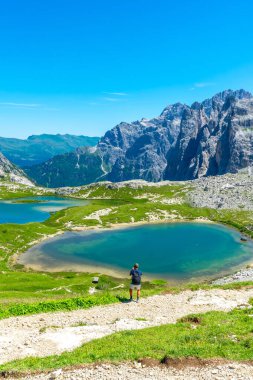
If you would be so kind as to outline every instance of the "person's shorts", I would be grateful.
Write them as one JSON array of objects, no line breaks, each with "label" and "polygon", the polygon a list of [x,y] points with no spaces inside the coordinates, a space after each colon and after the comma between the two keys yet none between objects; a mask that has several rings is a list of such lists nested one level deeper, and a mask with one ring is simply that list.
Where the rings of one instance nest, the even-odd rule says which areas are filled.
[{"label": "person's shorts", "polygon": [[130,284],[130,289],[135,290],[140,290],[141,288],[141,283],[140,285]]}]

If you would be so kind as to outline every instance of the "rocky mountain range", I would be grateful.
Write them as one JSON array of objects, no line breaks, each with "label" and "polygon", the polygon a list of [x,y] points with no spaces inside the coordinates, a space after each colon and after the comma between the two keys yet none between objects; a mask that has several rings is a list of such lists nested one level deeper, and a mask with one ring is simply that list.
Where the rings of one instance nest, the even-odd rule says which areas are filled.
[{"label": "rocky mountain range", "polygon": [[143,179],[149,181],[196,179],[203,176],[216,175],[233,172],[253,164],[253,97],[249,92],[242,90],[226,90],[200,103],[195,101],[191,106],[180,103],[167,106],[158,117],[151,119],[144,119],[130,123],[123,122],[106,132],[95,148],[88,148],[52,158],[44,164],[32,166],[26,170],[27,174],[39,184],[51,187],[80,185],[101,180],[119,181],[134,179]]},{"label": "rocky mountain range", "polygon": [[56,155],[74,151],[76,148],[84,146],[94,146],[98,143],[99,139],[98,137],[78,136],[67,134],[63,135],[59,134],[56,135],[46,134],[34,135],[30,136],[26,139],[8,138],[0,137],[0,151],[13,163],[21,167],[21,168],[38,164],[48,160]]},{"label": "rocky mountain range", "polygon": [[28,179],[23,171],[14,165],[1,153],[0,154],[0,181],[2,180],[10,182],[13,182],[30,186],[34,186],[34,184],[29,180]]}]

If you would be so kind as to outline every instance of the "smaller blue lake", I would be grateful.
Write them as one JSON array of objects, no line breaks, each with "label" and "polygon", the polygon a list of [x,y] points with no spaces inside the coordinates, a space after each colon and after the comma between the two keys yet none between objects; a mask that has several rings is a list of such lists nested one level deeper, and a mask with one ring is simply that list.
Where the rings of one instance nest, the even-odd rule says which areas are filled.
[{"label": "smaller blue lake", "polygon": [[7,223],[12,223],[23,224],[31,222],[40,222],[44,221],[50,217],[50,213],[58,211],[67,208],[76,206],[80,206],[88,204],[88,201],[75,199],[71,199],[52,196],[38,196],[36,197],[29,197],[14,199],[10,200],[0,201],[0,224]]},{"label": "smaller blue lake", "polygon": [[78,271],[97,272],[126,277],[134,262],[139,262],[145,278],[162,278],[177,282],[207,279],[227,274],[253,259],[253,244],[251,240],[244,243],[240,242],[240,233],[234,230],[221,225],[192,223],[177,223],[173,224],[166,224],[146,225],[121,229],[78,232],[67,232],[62,235],[49,240],[35,246],[20,256],[19,263],[36,270],[55,271]]}]

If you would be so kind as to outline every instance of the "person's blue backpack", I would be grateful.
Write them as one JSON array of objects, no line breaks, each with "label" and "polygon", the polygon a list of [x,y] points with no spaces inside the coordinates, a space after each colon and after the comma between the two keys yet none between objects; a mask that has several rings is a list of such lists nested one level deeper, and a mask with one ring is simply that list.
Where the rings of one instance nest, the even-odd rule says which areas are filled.
[{"label": "person's blue backpack", "polygon": [[135,285],[140,285],[141,281],[141,278],[139,270],[133,270],[132,279],[132,283]]}]

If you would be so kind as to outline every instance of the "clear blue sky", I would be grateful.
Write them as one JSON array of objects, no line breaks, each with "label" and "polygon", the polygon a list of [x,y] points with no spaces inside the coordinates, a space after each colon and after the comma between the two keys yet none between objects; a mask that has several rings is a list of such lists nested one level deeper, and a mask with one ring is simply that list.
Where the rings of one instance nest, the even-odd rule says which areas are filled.
[{"label": "clear blue sky", "polygon": [[121,121],[129,121],[158,115],[167,104],[178,101],[189,103],[206,98],[226,88],[253,90],[253,0],[247,0],[100,0],[1,0],[0,9],[0,135],[12,137],[26,137],[31,134],[46,133],[64,133],[100,135]]}]

